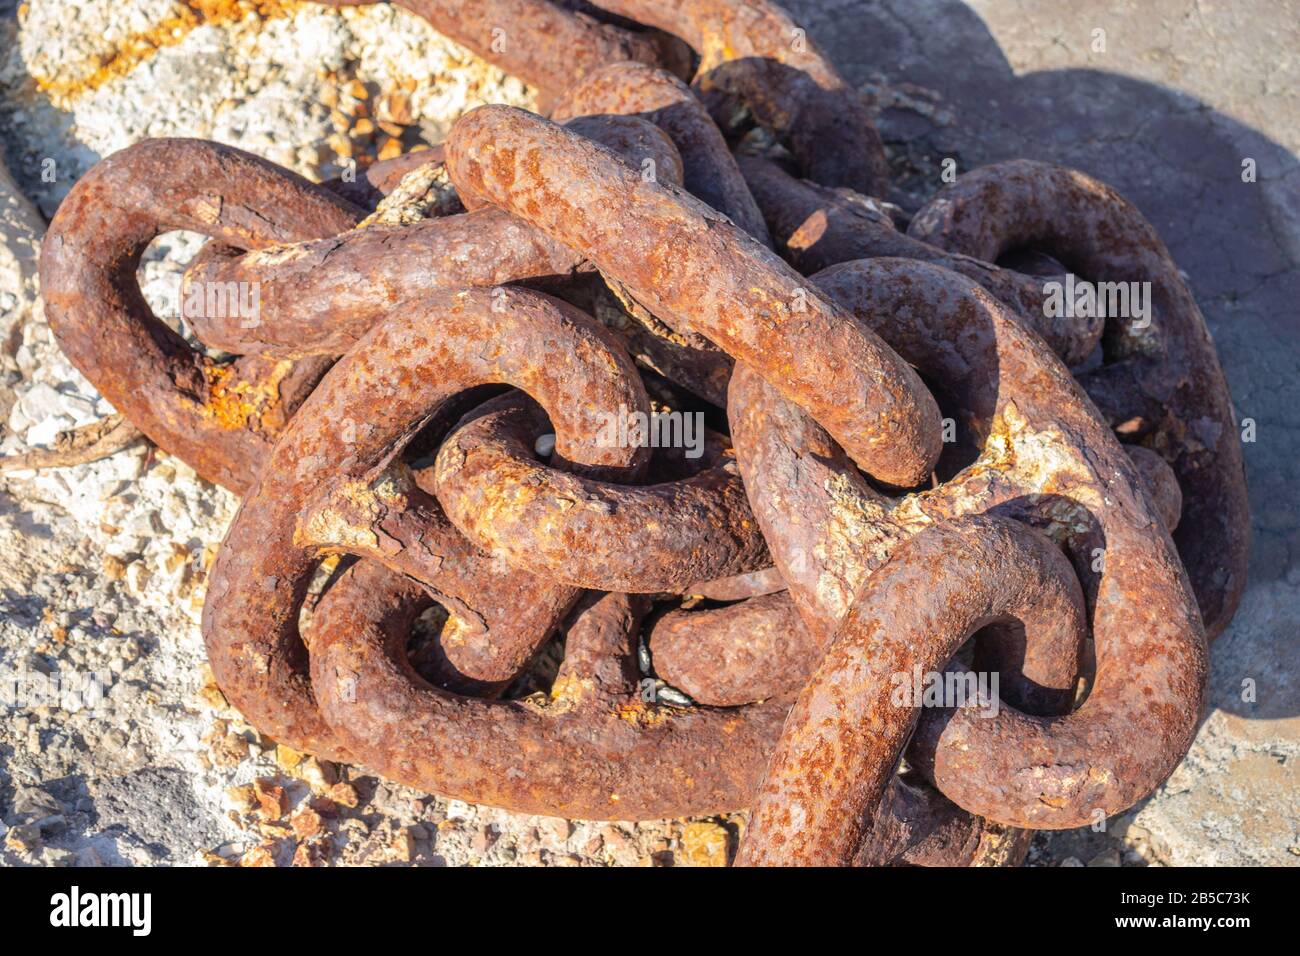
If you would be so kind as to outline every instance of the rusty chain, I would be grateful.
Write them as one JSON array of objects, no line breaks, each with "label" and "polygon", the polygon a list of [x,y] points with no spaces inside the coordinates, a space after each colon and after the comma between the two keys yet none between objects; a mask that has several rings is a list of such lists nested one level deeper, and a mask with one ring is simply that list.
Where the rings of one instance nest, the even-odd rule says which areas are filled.
[{"label": "rusty chain", "polygon": [[[765,0],[602,0],[594,5],[525,0],[402,0],[441,31],[537,88],[549,118],[494,105],[464,114],[441,146],[368,167],[358,181],[315,184],[233,148],[190,140],[147,140],[104,160],[75,185],[51,224],[40,267],[47,314],[62,349],[112,404],[159,446],[245,498],[211,571],[202,627],[213,670],[226,697],[271,738],[437,794],[534,813],[597,819],[645,819],[752,809],[738,864],[1017,865],[1033,829],[1075,827],[1123,811],[1161,785],[1189,748],[1200,715],[1210,639],[1228,624],[1243,589],[1249,520],[1231,400],[1201,313],[1153,227],[1116,192],[1076,171],[1022,160],[965,174],[905,222],[887,202],[888,166],[867,105],[780,7]],[[149,241],[172,228],[212,237],[185,275],[183,293],[256,286],[257,316],[201,307],[183,315],[201,350],[148,310],[135,271]],[[1051,282],[1150,282],[1150,316],[1063,316],[1046,307]],[[547,694],[504,694],[559,633],[565,656]],[[932,679],[999,678],[972,700],[927,702],[897,691]],[[407,646],[418,619],[436,603],[448,612],[433,655],[416,671]],[[302,624],[310,579],[328,555],[359,558],[336,577]],[[766,148],[737,149],[753,125]],[[661,444],[654,428],[666,420],[680,429]]]}]

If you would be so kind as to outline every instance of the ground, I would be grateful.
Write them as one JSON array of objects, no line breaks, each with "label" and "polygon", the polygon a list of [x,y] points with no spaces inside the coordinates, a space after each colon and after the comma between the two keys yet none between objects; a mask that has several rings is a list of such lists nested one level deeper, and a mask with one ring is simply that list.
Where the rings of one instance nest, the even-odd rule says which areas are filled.
[{"label": "ground", "polygon": [[[1255,440],[1245,445],[1254,534],[1249,588],[1235,622],[1213,648],[1208,710],[1192,753],[1161,791],[1105,828],[1038,836],[1029,862],[1041,865],[1300,863],[1300,704],[1295,647],[1300,606],[1300,455],[1291,410],[1300,404],[1300,346],[1290,331],[1300,290],[1300,83],[1300,2],[957,2],[953,0],[789,0],[788,5],[851,80],[875,102],[898,182],[915,197],[934,190],[944,157],[964,169],[1019,156],[1074,165],[1116,186],[1153,220],[1188,278],[1211,326],[1241,417],[1255,421]],[[236,502],[179,464],[136,446],[92,466],[0,477],[0,669],[27,697],[0,701],[0,862],[119,863],[277,862],[646,864],[723,863],[737,831],[736,819],[622,825],[525,817],[424,796],[278,749],[241,723],[206,677],[196,622],[207,566]],[[100,157],[145,135],[195,135],[230,141],[315,177],[334,173],[350,154],[439,140],[450,118],[475,101],[530,102],[529,91],[439,38],[406,12],[382,6],[340,13],[307,3],[155,0],[0,0],[0,139],[10,175],[0,180],[0,454],[49,443],[60,429],[104,416],[109,408],[62,358],[41,319],[33,268],[43,224],[74,180]],[[145,264],[146,291],[160,313],[173,312],[177,269],[196,249],[195,238],[173,233],[156,243]],[[40,675],[62,676],[62,699],[36,705]],[[79,700],[78,676],[107,691],[102,702]],[[1257,181],[1241,180],[1248,159]]]}]

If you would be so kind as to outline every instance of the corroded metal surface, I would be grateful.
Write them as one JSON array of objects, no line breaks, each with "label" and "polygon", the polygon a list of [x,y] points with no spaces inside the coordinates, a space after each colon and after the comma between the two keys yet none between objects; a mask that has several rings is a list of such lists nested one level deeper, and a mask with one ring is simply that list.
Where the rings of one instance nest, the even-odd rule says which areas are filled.
[{"label": "corroded metal surface", "polygon": [[908,232],[939,246],[992,262],[1006,251],[1029,248],[1049,253],[1088,282],[1150,283],[1150,316],[1116,315],[1107,321],[1103,342],[1106,363],[1082,378],[1089,395],[1124,440],[1143,443],[1171,464],[1183,493],[1183,518],[1174,537],[1198,598],[1208,635],[1217,637],[1235,612],[1245,584],[1250,528],[1240,437],[1230,395],[1202,314],[1156,230],[1135,207],[1108,186],[1072,169],[1022,160],[978,169],[936,196],[915,218]]},{"label": "corroded metal surface", "polygon": [[811,179],[832,186],[847,186],[865,193],[883,193],[888,183],[888,169],[881,142],[865,102],[785,10],[769,0],[600,0],[598,6],[663,30],[686,41],[701,56],[694,82],[721,127],[726,131],[740,106],[787,144]]},{"label": "corroded metal surface", "polygon": [[147,140],[101,161],[75,185],[54,216],[42,248],[41,281],[46,314],[62,350],[99,391],[152,440],[196,469],[202,476],[240,492],[250,486],[277,433],[326,368],[320,360],[301,364],[255,355],[230,363],[219,363],[192,349],[185,340],[152,313],[141,294],[136,270],[146,246],[161,233],[181,228],[204,233],[228,245],[247,249],[330,236],[348,230],[363,217],[363,212],[324,189],[262,159],[228,146],[193,140]]},{"label": "corroded metal surface", "polygon": [[[599,66],[628,60],[652,63],[676,59],[666,55],[665,45],[655,36],[630,31],[563,8],[549,0],[399,0],[399,5],[422,17],[438,31],[508,72],[552,95],[560,95]],[[378,0],[322,0],[330,6],[356,6],[372,4]]]},{"label": "corroded metal surface", "polygon": [[[634,291],[647,309],[694,329],[737,359],[753,364],[782,393],[809,409],[869,473],[890,484],[909,487],[925,479],[939,454],[940,434],[937,407],[917,376],[869,332],[811,289],[780,259],[693,197],[613,163],[607,150],[536,116],[510,107],[486,106],[463,115],[454,125],[446,147],[449,172],[458,187],[491,200],[584,254],[604,272]],[[630,230],[602,228],[593,220],[593,207],[610,223],[640,220],[646,228]]]},{"label": "corroded metal surface", "polygon": [[780,251],[800,273],[812,274],[839,263],[878,257],[910,258],[941,265],[974,280],[1017,312],[1029,327],[1037,331],[1068,366],[1080,363],[1092,352],[1102,335],[1103,320],[1093,316],[1055,316],[1047,314],[1042,280],[971,256],[930,244],[896,228],[888,213],[874,199],[843,189],[832,189],[794,177],[772,162],[758,157],[740,156],[739,166],[753,195],[762,209]]},{"label": "corroded metal surface", "polygon": [[[320,718],[308,680],[306,653],[298,633],[298,612],[322,548],[297,539],[298,516],[310,497],[331,483],[368,482],[378,477],[430,412],[466,388],[493,381],[523,387],[543,404],[556,427],[556,456],[595,477],[633,479],[645,465],[648,449],[602,446],[596,439],[603,409],[646,410],[645,392],[629,360],[606,330],[562,302],[526,290],[510,289],[499,299],[486,289],[433,293],[418,307],[403,310],[373,330],[329,372],[285,430],[240,511],[213,566],[204,616],[204,632],[214,673],[230,700],[267,733],[295,748],[334,755],[344,752],[333,730]],[[572,404],[573,394],[587,394],[592,404]],[[356,406],[356,395],[369,396],[364,415]]]},{"label": "corroded metal surface", "polygon": [[867,580],[810,682],[799,694],[751,812],[750,825],[736,861],[742,865],[836,865],[851,862],[871,825],[921,709],[899,706],[890,694],[893,676],[918,666],[923,673],[940,670],[966,641],[984,626],[1009,618],[1021,622],[1027,634],[1028,655],[1057,663],[1055,679],[1075,679],[1080,646],[1087,635],[1086,613],[1079,583],[1067,559],[1044,535],[1016,522],[989,516],[969,516],[927,528],[908,540]]},{"label": "corroded metal surface", "polygon": [[711,207],[728,215],[737,226],[769,245],[761,212],[741,177],[740,172],[722,134],[687,85],[668,72],[638,63],[621,63],[594,71],[584,82],[573,88],[551,116],[557,123],[582,115],[609,113],[639,115],[665,131],[679,151],[685,172],[682,184],[687,191]]},{"label": "corroded metal surface", "polygon": [[716,706],[733,706],[796,692],[803,686],[825,647],[802,626],[794,606],[784,591],[750,598],[721,608],[691,611],[673,610],[656,622],[647,640],[657,674],[701,703]]},{"label": "corroded metal surface", "polygon": [[[395,226],[379,222],[322,238],[279,245],[242,255],[229,252],[198,261],[186,272],[185,287],[221,288],[236,282],[259,289],[259,313],[254,324],[239,315],[199,314],[190,319],[197,336],[210,347],[277,357],[342,354],[380,318],[435,289],[497,286],[522,280],[569,276],[580,267],[580,256],[502,209],[478,207],[470,211]],[[647,161],[666,182],[681,182],[683,168],[672,142],[656,126],[632,116],[576,117],[567,125],[577,133],[605,144],[639,171]],[[376,177],[376,189],[395,189],[391,174]]]},{"label": "corroded metal surface", "polygon": [[888,503],[867,485],[821,428],[743,369],[732,380],[732,433],[752,507],[807,628],[828,637],[838,631],[860,588],[906,538],[935,522],[991,511],[1041,527],[1067,549],[1089,601],[1096,663],[1087,699],[1066,718],[1047,719],[1004,708],[998,718],[980,721],[960,712],[947,719],[923,719],[910,758],[955,804],[1008,826],[1049,828],[1078,826],[1124,809],[1159,785],[1185,753],[1195,732],[1207,672],[1204,630],[1177,554],[1130,460],[1066,369],[990,295],[959,275],[915,261],[879,259],[843,264],[818,275],[817,285],[867,323],[953,397],[968,416],[962,426],[977,456],[937,488]]},{"label": "corroded metal surface", "polygon": [[[604,0],[593,7],[528,0],[403,4],[485,57],[537,85],[562,126],[521,110],[485,106],[460,118],[445,145],[369,166],[356,181],[313,184],[235,149],[190,141],[148,141],[105,160],[74,187],[52,224],[41,264],[47,307],[63,349],[128,419],[161,445],[246,497],[212,568],[202,630],[225,696],[267,736],[442,795],[536,813],[609,820],[753,809],[740,864],[1018,865],[1034,829],[1083,826],[1130,807],[1164,781],[1191,744],[1205,688],[1206,640],[1225,626],[1241,594],[1248,523],[1232,406],[1200,313],[1153,228],[1112,190],[1073,171],[1021,161],[978,170],[940,193],[909,223],[888,203],[884,156],[866,107],[782,9],[766,0]],[[180,227],[213,237],[187,271],[185,291],[256,288],[257,314],[198,309],[184,319],[203,344],[242,356],[216,362],[149,313],[134,273],[156,234]],[[1093,282],[1151,282],[1151,319],[1051,311],[1048,292],[1068,269]],[[899,677],[996,677],[975,702],[895,700]],[[563,638],[564,658],[547,691],[504,699],[550,640]],[[730,144],[755,121],[794,157],[732,156]],[[335,575],[298,632],[309,584],[325,557],[360,557]],[[430,647],[409,653],[418,618],[436,602],[447,618]],[[701,58],[690,86],[680,40]],[[678,428],[662,448],[653,427]]]},{"label": "corroded metal surface", "polygon": [[364,563],[351,570],[350,586],[330,590],[317,609],[318,633],[310,663],[322,713],[370,768],[392,779],[455,798],[536,813],[595,819],[643,819],[743,808],[756,787],[790,704],[780,699],[739,711],[671,707],[647,702],[626,682],[631,664],[621,665],[614,676],[593,666],[611,660],[611,650],[632,661],[633,635],[602,625],[585,631],[590,641],[617,642],[614,647],[576,646],[574,659],[556,681],[549,696],[515,701],[491,701],[450,695],[427,684],[405,664],[403,649],[411,621],[430,600],[421,589],[375,565]]},{"label": "corroded metal surface", "polygon": [[701,447],[701,470],[682,480],[633,488],[557,471],[536,460],[534,444],[548,429],[545,416],[534,401],[509,396],[484,406],[445,441],[437,456],[435,487],[450,519],[471,541],[508,562],[552,580],[600,590],[647,593],[681,591],[694,583],[756,571],[771,564],[764,542],[751,513],[730,448]]}]

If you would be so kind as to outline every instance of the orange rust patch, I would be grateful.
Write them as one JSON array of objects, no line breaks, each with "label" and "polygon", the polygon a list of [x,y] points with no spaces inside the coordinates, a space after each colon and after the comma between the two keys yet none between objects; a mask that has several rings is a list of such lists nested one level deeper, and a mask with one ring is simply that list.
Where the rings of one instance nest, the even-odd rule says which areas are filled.
[{"label": "orange rust patch", "polygon": [[204,415],[215,420],[221,427],[232,430],[265,427],[265,417],[277,410],[280,401],[279,383],[292,367],[293,362],[286,360],[277,363],[272,371],[265,379],[254,382],[235,378],[233,365],[204,365],[204,374],[208,384],[208,399],[202,407]]},{"label": "orange rust patch", "polygon": [[667,708],[655,707],[649,707],[642,700],[636,699],[620,703],[616,710],[616,715],[622,720],[641,727],[651,727],[667,722],[670,718]]},{"label": "orange rust patch", "polygon": [[106,83],[128,74],[163,48],[178,44],[193,30],[201,25],[237,22],[253,15],[263,20],[286,17],[304,5],[300,0],[184,0],[175,5],[171,13],[149,29],[126,36],[111,53],[105,54],[98,67],[90,75],[78,76],[34,77],[37,86],[57,106],[63,106],[80,94],[98,89]]}]

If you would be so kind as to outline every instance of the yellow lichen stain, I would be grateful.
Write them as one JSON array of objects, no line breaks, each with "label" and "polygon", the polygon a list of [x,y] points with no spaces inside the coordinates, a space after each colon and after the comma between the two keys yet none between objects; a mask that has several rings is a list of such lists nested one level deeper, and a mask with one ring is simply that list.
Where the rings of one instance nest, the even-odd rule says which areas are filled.
[{"label": "yellow lichen stain", "polygon": [[997,474],[1032,498],[1055,496],[1044,509],[1051,522],[1040,530],[1059,543],[1066,543],[1074,534],[1087,532],[1090,522],[1089,512],[1099,513],[1103,506],[1103,485],[1091,464],[1057,427],[1035,427],[1023,414],[1014,401],[1007,401],[991,423],[981,456],[954,481],[937,490],[904,497],[890,513],[898,527],[914,532],[932,521],[924,509],[931,500],[943,499],[948,516],[985,511],[989,505],[985,477]]},{"label": "yellow lichen stain", "polygon": [[1097,475],[1082,454],[1055,428],[1035,430],[1022,415],[1014,402],[1008,401],[994,423],[981,462],[991,459],[1008,472],[1013,465],[1018,479],[1028,489],[1040,494],[1059,494],[1077,500],[1081,507],[1099,510],[1104,507]]},{"label": "yellow lichen stain", "polygon": [[788,248],[798,250],[805,250],[810,249],[823,238],[829,226],[826,211],[820,208],[813,211],[791,235],[787,241]]},{"label": "yellow lichen stain", "polygon": [[262,19],[285,18],[304,5],[300,0],[184,0],[175,5],[169,14],[146,30],[126,36],[111,52],[103,56],[97,68],[86,76],[34,76],[38,88],[47,95],[54,105],[63,109],[78,95],[98,89],[108,82],[128,74],[163,48],[178,44],[194,29],[203,25],[238,22],[250,16]]},{"label": "yellow lichen stain", "polygon": [[827,497],[827,508],[823,533],[812,549],[813,566],[821,569],[815,585],[815,593],[820,606],[838,619],[846,613],[859,586],[875,563],[863,558],[881,560],[897,542],[900,535],[889,515],[885,503],[871,498],[866,490],[847,475],[833,474],[824,479],[823,488]]},{"label": "yellow lichen stain", "polygon": [[639,727],[646,728],[660,725],[670,720],[669,708],[649,706],[639,699],[632,699],[619,704],[615,712],[618,718]]},{"label": "yellow lichen stain", "polygon": [[460,647],[466,644],[468,637],[482,633],[482,628],[475,626],[459,615],[449,612],[447,619],[440,634],[440,640],[444,648]]},{"label": "yellow lichen stain", "polygon": [[232,430],[263,426],[264,417],[276,410],[279,402],[279,383],[292,368],[293,362],[286,360],[277,363],[266,378],[253,382],[235,378],[235,366],[231,364],[206,364],[203,370],[209,386],[207,402],[201,407],[205,416],[215,420],[220,427]]},{"label": "yellow lichen stain", "polygon": [[294,543],[304,547],[328,545],[351,549],[371,550],[379,548],[380,540],[374,526],[385,510],[399,510],[406,501],[382,481],[376,484],[361,479],[343,478],[338,481],[328,498],[308,508],[300,517],[294,533]]},{"label": "yellow lichen stain", "polygon": [[700,39],[699,50],[702,63],[697,73],[709,87],[716,87],[716,82],[710,82],[708,74],[714,69],[737,58],[737,51],[732,45],[727,31],[723,30],[705,31]]},{"label": "yellow lichen stain", "polygon": [[550,696],[552,704],[559,709],[566,710],[579,705],[595,688],[593,679],[564,675],[557,678],[552,685]]},{"label": "yellow lichen stain", "polygon": [[686,824],[681,835],[681,850],[680,859],[683,865],[701,867],[726,867],[728,860],[729,835],[726,829],[712,821],[698,821]]}]

